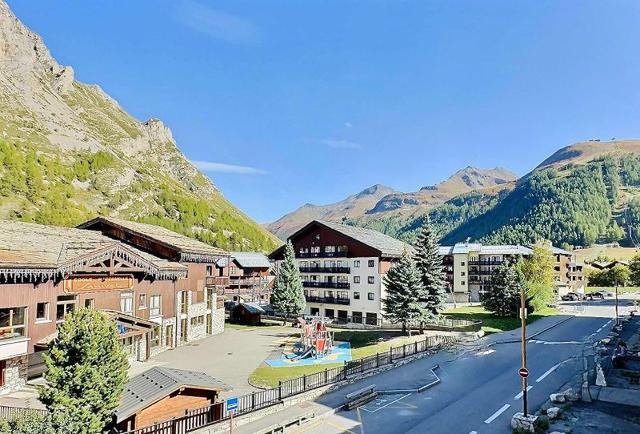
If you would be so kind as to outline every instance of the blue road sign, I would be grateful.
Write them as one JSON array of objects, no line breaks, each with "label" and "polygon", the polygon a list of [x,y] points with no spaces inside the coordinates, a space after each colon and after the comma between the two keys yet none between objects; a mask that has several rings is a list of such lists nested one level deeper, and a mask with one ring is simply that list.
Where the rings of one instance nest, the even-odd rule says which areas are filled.
[{"label": "blue road sign", "polygon": [[238,398],[230,398],[226,400],[227,410],[227,411],[236,410],[238,407]]}]

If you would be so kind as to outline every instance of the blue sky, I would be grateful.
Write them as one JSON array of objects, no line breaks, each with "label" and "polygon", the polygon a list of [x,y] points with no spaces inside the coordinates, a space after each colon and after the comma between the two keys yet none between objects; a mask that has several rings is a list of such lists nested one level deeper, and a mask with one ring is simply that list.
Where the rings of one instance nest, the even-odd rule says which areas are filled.
[{"label": "blue sky", "polygon": [[439,181],[464,166],[504,167],[523,175],[558,148],[584,139],[640,138],[640,1],[532,1],[272,0],[195,1],[169,0],[36,1],[8,0],[13,10],[26,24],[41,35],[59,62],[74,66],[78,80],[99,84],[137,119],[160,118],[171,128],[180,148],[191,160],[198,161],[229,199],[261,223],[272,220],[302,204],[333,202],[378,182],[408,192]]}]

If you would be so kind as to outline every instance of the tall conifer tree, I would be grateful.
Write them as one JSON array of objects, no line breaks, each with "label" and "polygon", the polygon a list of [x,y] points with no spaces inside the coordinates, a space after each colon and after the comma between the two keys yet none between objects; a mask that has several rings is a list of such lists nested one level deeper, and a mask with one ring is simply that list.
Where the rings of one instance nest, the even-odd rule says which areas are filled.
[{"label": "tall conifer tree", "polygon": [[279,312],[285,314],[284,323],[286,325],[286,317],[288,316],[301,314],[304,310],[306,303],[304,295],[302,283],[298,267],[296,263],[294,250],[290,240],[285,247],[283,263],[279,266],[274,283],[273,292],[271,298],[271,303],[274,309]]},{"label": "tall conifer tree", "polygon": [[420,297],[429,313],[424,319],[427,321],[432,319],[437,316],[442,309],[447,296],[446,281],[445,275],[442,263],[443,259],[439,252],[439,245],[428,215],[428,213],[425,218],[419,235],[414,246],[415,250],[414,255],[414,260],[424,288],[424,292]]}]

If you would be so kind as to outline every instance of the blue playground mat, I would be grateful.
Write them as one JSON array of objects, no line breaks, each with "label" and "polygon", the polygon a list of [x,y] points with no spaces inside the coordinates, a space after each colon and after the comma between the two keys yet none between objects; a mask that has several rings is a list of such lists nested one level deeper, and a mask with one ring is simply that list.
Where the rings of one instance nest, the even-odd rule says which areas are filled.
[{"label": "blue playground mat", "polygon": [[283,354],[279,359],[270,359],[265,361],[269,366],[274,367],[308,366],[341,363],[352,360],[350,342],[344,342],[333,346],[333,351],[329,354],[321,358],[316,358],[312,356],[305,358],[306,359],[292,360],[288,359],[286,355]]}]

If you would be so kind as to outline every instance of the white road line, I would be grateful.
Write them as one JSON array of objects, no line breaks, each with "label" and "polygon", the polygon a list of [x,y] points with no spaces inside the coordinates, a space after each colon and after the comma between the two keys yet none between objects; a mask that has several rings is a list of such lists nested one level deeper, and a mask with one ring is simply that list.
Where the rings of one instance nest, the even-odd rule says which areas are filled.
[{"label": "white road line", "polygon": [[477,434],[477,431],[470,431],[469,434]]},{"label": "white road line", "polygon": [[[523,397],[523,391],[520,391],[514,398],[514,400],[518,400]],[[527,388],[527,391],[531,390],[533,386],[531,385],[530,384]]]},{"label": "white road line", "polygon": [[487,419],[483,422],[486,424],[489,424],[495,420],[498,417],[505,411],[510,407],[510,404],[506,404],[503,406]]},{"label": "white road line", "polygon": [[562,362],[553,366],[538,378],[536,379],[536,383],[538,383],[540,382],[549,375],[555,370],[562,364]]},{"label": "white road line", "polygon": [[375,413],[375,412],[380,410],[401,400],[411,395],[411,393],[407,393],[407,394],[400,397],[382,406],[378,407],[373,410],[370,410],[364,406],[360,407],[361,409],[370,413]]}]

